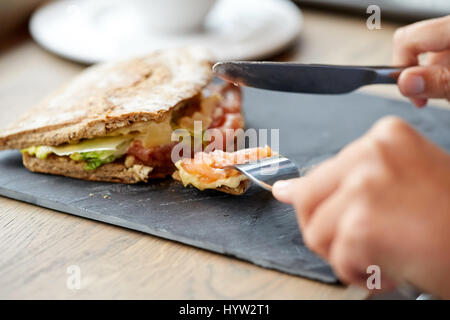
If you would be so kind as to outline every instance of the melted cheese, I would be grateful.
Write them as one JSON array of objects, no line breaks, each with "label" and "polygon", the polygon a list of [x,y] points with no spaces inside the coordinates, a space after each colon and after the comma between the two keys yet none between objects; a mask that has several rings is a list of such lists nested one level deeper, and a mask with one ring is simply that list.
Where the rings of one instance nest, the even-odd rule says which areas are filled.
[{"label": "melted cheese", "polygon": [[170,117],[167,117],[165,121],[157,123],[158,122],[151,122],[147,124],[145,131],[137,135],[135,139],[140,140],[145,148],[149,148],[159,146],[170,144],[172,142],[171,139],[172,132],[173,130],[170,123]]},{"label": "melted cheese", "polygon": [[66,156],[75,153],[80,153],[96,151],[117,151],[128,145],[132,138],[129,136],[118,136],[114,137],[108,137],[91,139],[83,141],[77,144],[67,144],[59,146],[53,147],[45,147],[50,152],[55,154],[59,156]]},{"label": "melted cheese", "polygon": [[137,140],[142,141],[144,147],[148,148],[158,146],[169,144],[171,143],[171,136],[172,132],[171,121],[171,113],[169,113],[162,119],[164,120],[158,122],[154,121],[136,123],[128,127],[115,130],[109,134],[110,136],[125,135],[132,135]]},{"label": "melted cheese", "polygon": [[189,116],[185,116],[178,119],[177,124],[179,127],[187,130],[193,133],[195,128],[194,123],[196,121],[202,121],[202,131],[203,131],[210,127],[213,120],[213,115],[216,110],[220,109],[218,107],[221,101],[221,97],[217,94],[212,94],[211,96],[204,98],[200,101],[200,109]]},{"label": "melted cheese", "polygon": [[209,189],[216,189],[222,186],[226,186],[234,189],[238,187],[242,181],[247,180],[246,176],[242,174],[223,179],[219,179],[213,182],[208,183],[201,181],[199,176],[189,173],[183,168],[181,164],[181,160],[175,163],[175,165],[179,171],[178,172],[181,180],[184,186],[191,184],[192,185],[200,190]]},{"label": "melted cheese", "polygon": [[[109,135],[119,135],[134,134],[136,140],[140,140],[145,148],[155,147],[169,144],[173,142],[171,138],[173,130],[171,123],[172,119],[172,114],[170,111],[161,122],[154,122],[137,123],[129,127],[116,130]],[[186,129],[193,133],[194,131],[194,121],[202,121],[202,129],[205,130],[212,124],[212,116],[214,111],[220,103],[221,99],[219,95],[214,94],[205,98],[200,101],[200,109],[189,116],[185,116],[178,119],[176,126]]]}]

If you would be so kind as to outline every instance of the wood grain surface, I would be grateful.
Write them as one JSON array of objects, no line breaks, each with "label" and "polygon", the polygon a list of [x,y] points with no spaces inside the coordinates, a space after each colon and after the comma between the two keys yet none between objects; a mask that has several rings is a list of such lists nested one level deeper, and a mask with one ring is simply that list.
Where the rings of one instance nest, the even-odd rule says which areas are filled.
[{"label": "wood grain surface", "polygon": [[[356,288],[324,284],[265,269],[231,258],[113,226],[84,219],[0,197],[0,298],[5,299],[19,298],[24,299],[101,299],[153,299],[180,298],[193,299],[360,299],[367,297],[367,292]],[[320,63],[353,64],[391,64],[391,37],[398,24],[382,21],[382,30],[370,31],[366,29],[365,16],[356,17],[307,9],[304,13],[304,28],[301,37],[290,50],[275,59]],[[25,35],[19,34],[13,39],[4,39],[0,47],[0,127],[4,126],[51,91],[81,70],[83,66],[64,60],[40,48]],[[79,290],[68,289],[66,283],[69,276],[66,269],[72,265],[79,266],[81,271],[81,286]],[[400,98],[396,88],[381,86],[377,89],[364,89],[369,92]]]}]

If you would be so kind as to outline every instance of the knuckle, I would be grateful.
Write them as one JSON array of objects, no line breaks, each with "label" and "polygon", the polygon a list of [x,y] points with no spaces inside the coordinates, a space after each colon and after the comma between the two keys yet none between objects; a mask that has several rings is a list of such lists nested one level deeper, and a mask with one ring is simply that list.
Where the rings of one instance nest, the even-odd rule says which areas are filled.
[{"label": "knuckle", "polygon": [[399,43],[403,41],[403,39],[405,39],[407,31],[407,27],[401,27],[395,30],[393,38],[394,43]]},{"label": "knuckle", "polygon": [[353,193],[367,192],[376,188],[378,184],[378,178],[371,170],[361,169],[356,172],[348,178],[345,182],[345,187]]},{"label": "knuckle", "polygon": [[369,137],[363,144],[360,157],[364,160],[358,164],[343,180],[343,187],[351,194],[360,198],[369,200],[378,194],[383,188],[398,177],[398,168],[401,163],[398,159],[401,155],[397,152],[398,144],[387,139],[376,137]]},{"label": "knuckle", "polygon": [[398,170],[399,164],[385,155],[383,157],[373,163],[365,164],[360,166],[345,179],[342,184],[342,188],[345,189],[352,201],[352,203],[363,215],[368,208],[375,207],[380,198],[386,190],[389,187],[398,180],[399,176]]},{"label": "knuckle", "polygon": [[339,279],[344,282],[351,283],[352,281],[353,266],[346,257],[346,255],[341,252],[338,253],[333,255],[330,259],[330,264],[331,264]]},{"label": "knuckle", "polygon": [[[360,265],[370,265],[371,249],[376,239],[376,234],[374,228],[375,217],[370,211],[366,209],[366,205],[355,209],[354,209],[352,213],[343,218],[343,219],[339,225],[337,232],[340,239],[339,244],[341,247],[341,251],[347,252],[347,251],[351,250],[352,259],[356,259]],[[347,261],[338,261],[340,260],[334,262],[339,265],[344,265]],[[347,260],[351,260],[348,257]]]},{"label": "knuckle", "polygon": [[387,144],[389,143],[389,140],[385,140],[382,135],[376,134],[372,136],[365,142],[365,146],[367,151],[370,155],[372,157],[374,156],[378,158],[385,153],[387,148]]},{"label": "knuckle", "polygon": [[402,144],[412,140],[416,140],[417,136],[414,129],[404,120],[396,116],[387,116],[377,121],[373,127],[370,136],[378,142],[378,150],[384,150],[380,147],[385,147],[389,145],[399,146],[399,144]]},{"label": "knuckle", "polygon": [[366,278],[365,270],[367,266],[371,264],[374,252],[375,242],[377,239],[376,220],[377,216],[375,211],[371,210],[369,205],[363,201],[359,201],[352,206],[342,218],[337,226],[336,235],[329,257],[329,261],[339,278],[345,282],[353,283],[357,283]]},{"label": "knuckle", "polygon": [[296,212],[298,218],[302,221],[309,217],[309,213],[307,209],[305,208],[304,201],[301,200],[301,199],[296,198],[294,201],[293,205]]},{"label": "knuckle", "polygon": [[311,228],[306,228],[303,232],[303,238],[304,242],[308,248],[309,247],[312,250],[317,252],[320,249],[324,243],[323,239],[320,235],[320,233],[316,232]]},{"label": "knuckle", "polygon": [[330,257],[329,261],[334,270],[341,281],[348,283],[356,283],[360,282],[361,276],[359,272],[358,273],[360,262],[355,260],[355,255],[351,252],[349,248],[342,245],[338,246],[340,247],[335,248],[333,252]]},{"label": "knuckle", "polygon": [[435,30],[445,30],[447,27],[450,21],[450,16],[445,16],[443,17],[426,20],[419,22],[422,27],[423,25],[423,28],[429,28]]},{"label": "knuckle", "polygon": [[360,202],[359,204],[355,206],[351,213],[345,216],[341,222],[339,226],[339,234],[341,235],[343,244],[346,246],[351,246],[357,244],[367,247],[366,244],[371,243],[374,235],[373,228],[375,218],[371,210],[368,209],[368,205],[364,202]]},{"label": "knuckle", "polygon": [[395,160],[395,156],[389,154],[389,152],[385,151],[385,147],[381,145],[376,147],[380,150],[371,151],[370,157],[370,161],[367,161],[361,164],[348,175],[343,181],[342,186],[351,194],[360,198],[369,200],[374,196],[375,196],[397,177],[396,171],[398,168],[399,163]]},{"label": "knuckle", "polygon": [[446,67],[438,69],[440,70],[437,76],[438,86],[442,92],[442,93],[446,99],[450,99],[450,68]]},{"label": "knuckle", "polygon": [[408,129],[409,125],[402,119],[400,117],[394,116],[387,116],[377,121],[374,127],[374,132],[377,133],[383,133],[394,134],[401,133]]}]

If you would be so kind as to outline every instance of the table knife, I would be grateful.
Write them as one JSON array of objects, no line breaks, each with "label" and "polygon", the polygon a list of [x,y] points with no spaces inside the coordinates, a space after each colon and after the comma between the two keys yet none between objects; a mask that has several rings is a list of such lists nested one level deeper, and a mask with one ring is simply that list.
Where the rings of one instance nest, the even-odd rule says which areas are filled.
[{"label": "table knife", "polygon": [[398,76],[403,69],[402,67],[378,66],[354,66],[332,65],[306,64],[275,62],[262,62],[232,61],[230,62],[218,62],[213,67],[214,73],[220,78],[239,85],[263,89],[290,92],[324,94],[341,94],[350,92],[366,85],[375,84],[396,84]]}]

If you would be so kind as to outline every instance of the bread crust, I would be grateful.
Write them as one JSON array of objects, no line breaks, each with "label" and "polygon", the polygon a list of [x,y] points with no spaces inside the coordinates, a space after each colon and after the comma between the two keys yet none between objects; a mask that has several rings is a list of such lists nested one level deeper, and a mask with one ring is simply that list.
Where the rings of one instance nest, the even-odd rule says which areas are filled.
[{"label": "bread crust", "polygon": [[123,61],[103,63],[87,68],[71,81],[31,109],[16,122],[0,133],[0,149],[19,149],[40,145],[54,146],[66,143],[108,135],[115,130],[128,127],[136,123],[160,120],[170,110],[199,94],[212,78],[211,64],[207,51],[197,48],[159,50],[146,56]]},{"label": "bread crust", "polygon": [[95,181],[113,182],[133,184],[140,182],[147,182],[153,168],[142,165],[134,165],[128,168],[125,165],[121,159],[116,162],[103,165],[94,170],[84,170],[85,163],[72,160],[68,157],[62,157],[54,155],[50,155],[45,159],[39,159],[26,153],[22,153],[23,163],[26,168],[33,172],[37,172],[42,173],[65,176],[73,178]]},{"label": "bread crust", "polygon": [[234,195],[241,195],[245,193],[249,187],[250,185],[250,181],[248,180],[243,180],[239,185],[237,188],[231,188],[227,186],[222,186],[216,189],[217,190],[226,193]]}]

